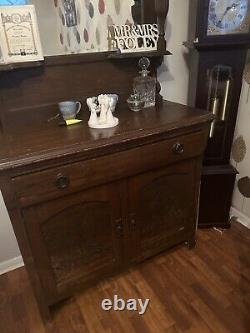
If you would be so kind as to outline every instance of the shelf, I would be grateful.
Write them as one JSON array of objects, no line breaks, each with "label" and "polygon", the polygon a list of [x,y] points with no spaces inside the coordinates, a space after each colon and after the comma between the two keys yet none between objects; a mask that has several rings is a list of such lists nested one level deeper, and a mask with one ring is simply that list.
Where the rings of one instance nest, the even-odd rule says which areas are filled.
[{"label": "shelf", "polygon": [[148,57],[159,57],[167,55],[172,55],[172,53],[166,50],[167,51],[162,52],[158,51],[147,51],[126,53],[122,53],[118,51],[116,53],[112,53],[108,55],[108,59],[124,59],[129,58]]},{"label": "shelf", "polygon": [[247,43],[244,41],[240,41],[239,39],[239,41],[232,43],[228,41],[223,41],[219,43],[215,44],[214,42],[201,42],[203,43],[195,42],[193,44],[195,49],[200,50],[210,50],[219,49],[217,50],[226,49],[230,49],[234,48],[235,49],[239,48],[246,49],[250,47],[250,43],[249,42]]},{"label": "shelf", "polygon": [[81,63],[88,62],[97,62],[106,60],[119,59],[139,58],[144,56],[147,57],[159,57],[172,54],[168,51],[161,52],[157,51],[149,51],[129,53],[122,53],[119,51],[108,51],[106,52],[101,52],[85,53],[66,55],[57,56],[45,57],[45,66],[52,66],[57,65]]},{"label": "shelf", "polygon": [[244,42],[239,41],[238,43],[234,43],[234,44],[227,42],[221,42],[219,45],[217,42],[217,44],[209,42],[205,42],[201,43],[194,41],[189,41],[191,40],[183,42],[183,46],[192,51],[192,50],[196,50],[200,51],[205,50],[211,50],[218,49],[218,50],[222,49],[237,48],[235,47],[242,48],[248,48],[250,47],[249,43],[247,44]]},{"label": "shelf", "polygon": [[17,63],[1,64],[0,67],[0,72],[2,71],[6,72],[7,71],[11,71],[17,69],[30,68],[34,68],[43,66],[44,62],[42,61],[35,61],[31,62],[23,62]]},{"label": "shelf", "polygon": [[92,62],[97,62],[102,61],[108,59],[108,56],[113,53],[116,53],[116,51],[108,51],[104,52],[91,52],[72,54],[68,54],[53,56],[46,56],[45,59],[45,66],[66,65],[83,63]]},{"label": "shelf", "polygon": [[53,66],[74,64],[88,62],[95,62],[114,59],[120,59],[139,58],[144,56],[149,58],[156,57],[161,57],[167,55],[172,55],[172,53],[166,50],[164,51],[147,51],[128,53],[120,53],[120,51],[112,51],[102,52],[86,53],[65,55],[51,56],[46,56],[44,61],[31,62],[15,63],[5,64],[0,65],[0,71],[4,72],[19,69],[34,68],[44,66]]}]

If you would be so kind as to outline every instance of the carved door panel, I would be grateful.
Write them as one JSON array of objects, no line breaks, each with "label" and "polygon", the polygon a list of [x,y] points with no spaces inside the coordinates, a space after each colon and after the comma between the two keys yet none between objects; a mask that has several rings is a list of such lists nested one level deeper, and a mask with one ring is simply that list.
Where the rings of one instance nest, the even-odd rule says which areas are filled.
[{"label": "carved door panel", "polygon": [[129,218],[130,238],[133,239],[130,254],[130,259],[135,261],[144,259],[170,246],[171,242],[176,244],[178,240],[183,241],[183,237],[196,228],[196,203],[197,205],[195,186],[195,170],[196,162],[188,161],[173,165],[173,166],[148,173],[130,179],[129,184]]},{"label": "carved door panel", "polygon": [[49,300],[64,294],[79,282],[86,282],[90,279],[94,279],[108,273],[118,266],[120,262],[121,249],[120,240],[123,236],[123,228],[121,216],[119,189],[116,191],[115,184],[101,187],[67,196],[63,198],[52,201],[29,208],[23,211],[24,220],[30,244],[35,255],[35,263],[40,274],[43,285]]}]

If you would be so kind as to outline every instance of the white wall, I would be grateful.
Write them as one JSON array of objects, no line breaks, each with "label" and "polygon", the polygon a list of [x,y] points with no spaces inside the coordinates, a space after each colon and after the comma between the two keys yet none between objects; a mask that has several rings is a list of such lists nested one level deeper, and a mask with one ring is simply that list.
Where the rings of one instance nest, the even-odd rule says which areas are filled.
[{"label": "white wall", "polygon": [[159,82],[161,83],[162,89],[161,93],[165,99],[175,102],[178,102],[184,104],[188,104],[189,67],[188,64],[189,59],[188,50],[182,45],[184,41],[188,41],[189,12],[190,0],[170,0],[170,7],[167,24],[167,49],[174,54],[171,56],[165,57],[164,63],[159,70]]},{"label": "white wall", "polygon": [[[239,173],[236,180],[232,205],[232,215],[236,216],[241,223],[250,228],[250,199],[249,195],[250,189],[250,133],[249,129],[250,119],[250,83],[243,79],[243,83],[239,108],[238,116],[235,133],[235,137],[233,145],[233,151],[231,161],[233,166],[237,169]],[[238,181],[244,181],[244,189],[238,186]],[[248,70],[250,73],[250,53],[249,51]]]},{"label": "white wall", "polygon": [[[168,18],[167,31],[168,49],[174,54],[169,57],[165,57],[164,65],[159,69],[159,80],[162,85],[162,93],[165,99],[180,103],[187,104],[188,96],[188,92],[189,70],[186,61],[186,48],[182,45],[183,41],[187,40],[188,21],[189,11],[189,0],[170,0],[170,10]],[[11,259],[15,258],[19,255],[19,251],[7,213],[1,195],[0,196],[0,274],[1,272],[1,263]]]},{"label": "white wall", "polygon": [[56,11],[53,0],[29,0],[30,4],[34,4],[35,5],[38,22],[39,29],[40,35],[43,51],[45,56],[50,56],[54,55],[63,54],[64,50],[59,42],[59,36],[57,28],[56,19]]},{"label": "white wall", "polygon": [[11,268],[15,268],[20,265],[20,253],[15,236],[13,231],[7,211],[0,191],[0,274]]}]

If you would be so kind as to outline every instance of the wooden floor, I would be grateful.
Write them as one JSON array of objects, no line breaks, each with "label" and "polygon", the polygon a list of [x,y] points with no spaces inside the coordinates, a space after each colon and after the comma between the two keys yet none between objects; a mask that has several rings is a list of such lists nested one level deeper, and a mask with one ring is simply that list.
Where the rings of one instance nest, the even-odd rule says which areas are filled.
[{"label": "wooden floor", "polygon": [[[231,230],[227,230],[222,234],[214,230],[199,230],[198,235],[198,243],[196,249],[190,251],[184,245],[157,257],[122,275],[104,282],[57,307],[54,311],[53,329],[44,326],[40,318],[34,298],[24,268],[0,276],[0,333],[86,333],[90,332],[99,333],[114,332],[165,333],[207,333],[211,332],[218,333],[228,332],[237,333],[250,333],[250,231],[239,224],[234,223]],[[129,311],[117,312],[106,312],[101,309],[101,301],[105,298],[113,298],[114,293],[125,299],[134,298],[150,298],[150,303],[148,309],[144,316]]]}]

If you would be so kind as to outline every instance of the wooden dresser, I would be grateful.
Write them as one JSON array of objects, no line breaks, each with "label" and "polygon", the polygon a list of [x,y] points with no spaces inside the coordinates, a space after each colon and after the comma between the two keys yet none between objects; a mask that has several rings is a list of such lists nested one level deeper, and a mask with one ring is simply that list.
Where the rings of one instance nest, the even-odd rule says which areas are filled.
[{"label": "wooden dresser", "polygon": [[49,114],[27,110],[24,118],[22,112],[10,112],[6,114],[0,132],[1,147],[0,156],[0,184],[14,229],[40,308],[45,319],[49,317],[49,306],[71,295],[80,287],[85,287],[103,278],[152,256],[177,244],[187,242],[190,247],[194,246],[197,218],[202,159],[207,140],[212,114],[164,101],[162,106],[135,113],[128,110],[126,106],[119,106],[117,112],[120,122],[119,127],[109,130],[92,130],[87,127],[88,111],[84,110],[81,115],[84,122],[68,128],[58,127],[58,120],[47,122]]}]

